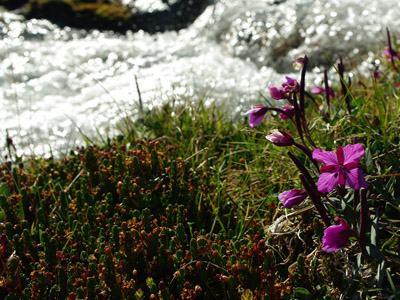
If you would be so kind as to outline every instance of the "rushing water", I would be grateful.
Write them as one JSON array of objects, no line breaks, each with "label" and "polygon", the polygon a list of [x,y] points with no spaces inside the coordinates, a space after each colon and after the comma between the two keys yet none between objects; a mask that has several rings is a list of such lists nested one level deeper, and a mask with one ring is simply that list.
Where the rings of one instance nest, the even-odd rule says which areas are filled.
[{"label": "rushing water", "polygon": [[307,0],[267,1],[257,0],[221,0],[210,6],[188,29],[151,35],[141,32],[123,35],[110,32],[86,31],[67,28],[60,28],[44,20],[25,20],[13,13],[0,12],[0,145],[5,145],[6,129],[21,153],[47,154],[51,151],[61,154],[84,142],[77,128],[90,137],[115,135],[121,119],[127,115],[138,116],[138,94],[135,82],[136,77],[142,96],[144,107],[148,109],[158,106],[172,97],[189,96],[194,99],[206,97],[208,103],[215,102],[222,105],[232,117],[244,111],[257,101],[260,92],[267,95],[267,85],[272,82],[279,85],[287,73],[298,78],[298,73],[292,69],[292,61],[296,56],[306,53],[316,67],[307,77],[318,81],[322,67],[328,64],[324,50],[335,60],[339,53],[355,62],[361,62],[365,55],[379,51],[385,44],[385,26],[395,34],[400,22],[400,2],[396,0],[359,0],[355,1],[345,0],[329,1]]}]

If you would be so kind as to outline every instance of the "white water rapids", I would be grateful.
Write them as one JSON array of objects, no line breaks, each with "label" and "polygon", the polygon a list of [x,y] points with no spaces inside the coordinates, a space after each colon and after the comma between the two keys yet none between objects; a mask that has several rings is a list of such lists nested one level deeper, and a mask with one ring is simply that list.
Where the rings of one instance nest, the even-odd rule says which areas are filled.
[{"label": "white water rapids", "polygon": [[[400,2],[396,0],[381,1],[377,0],[338,0],[334,1],[306,0],[268,1],[264,0],[220,0],[209,6],[205,11],[188,29],[151,35],[143,32],[120,34],[111,32],[87,31],[68,28],[61,28],[45,20],[25,20],[16,14],[0,11],[0,153],[4,153],[7,129],[20,154],[65,154],[77,145],[84,144],[78,128],[89,137],[112,136],[118,132],[117,126],[122,118],[128,115],[134,118],[139,114],[135,75],[141,92],[144,106],[147,110],[157,106],[174,97],[206,98],[207,103],[217,102],[233,117],[245,111],[259,100],[259,92],[268,96],[267,84],[274,83],[279,86],[288,74],[298,79],[299,73],[292,69],[292,60],[302,54],[307,54],[312,65],[329,65],[323,49],[335,60],[341,54],[350,61],[360,62],[367,56],[382,50],[386,42],[386,26],[395,34],[400,22]],[[308,73],[308,79],[320,84],[322,68],[315,67],[313,74]],[[370,61],[366,68],[373,68]]]}]

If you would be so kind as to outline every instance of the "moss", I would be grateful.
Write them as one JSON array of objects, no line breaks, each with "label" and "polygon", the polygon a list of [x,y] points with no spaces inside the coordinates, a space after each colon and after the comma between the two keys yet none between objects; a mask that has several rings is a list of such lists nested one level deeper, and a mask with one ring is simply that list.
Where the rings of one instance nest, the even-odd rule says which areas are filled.
[{"label": "moss", "polygon": [[45,18],[61,26],[68,26],[89,29],[95,28],[100,29],[107,29],[121,31],[129,29],[131,25],[130,19],[132,18],[132,14],[129,8],[116,1],[108,3],[102,1],[98,1],[94,3],[87,3],[77,2],[70,0],[34,0],[24,7],[23,12],[27,18]]}]

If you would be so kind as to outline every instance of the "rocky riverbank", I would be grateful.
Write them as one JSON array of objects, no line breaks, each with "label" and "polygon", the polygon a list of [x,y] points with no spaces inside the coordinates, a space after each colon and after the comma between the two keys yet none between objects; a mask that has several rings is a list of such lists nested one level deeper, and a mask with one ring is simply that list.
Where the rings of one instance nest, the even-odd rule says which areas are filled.
[{"label": "rocky riverbank", "polygon": [[[130,5],[124,5],[118,1],[83,1],[61,0],[0,0],[0,4],[10,10],[17,9],[18,13],[22,14],[28,19],[47,19],[60,26],[68,26],[83,29],[88,29],[111,30],[123,33],[129,30],[134,31],[142,30],[150,33],[163,32],[169,30],[177,30],[185,28],[193,22],[213,0],[180,0],[168,5],[168,9],[149,12],[144,12],[135,8],[134,4]],[[167,0],[162,1],[168,3]]]}]

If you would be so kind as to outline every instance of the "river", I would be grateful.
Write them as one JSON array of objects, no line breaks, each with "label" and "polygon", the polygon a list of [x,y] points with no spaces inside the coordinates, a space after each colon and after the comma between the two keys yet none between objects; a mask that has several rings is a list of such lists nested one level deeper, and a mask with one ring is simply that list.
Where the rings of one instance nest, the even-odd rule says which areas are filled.
[{"label": "river", "polygon": [[[191,26],[178,32],[165,32],[152,35],[144,32],[117,34],[112,32],[88,31],[59,27],[45,20],[25,20],[16,14],[0,11],[0,147],[4,150],[7,130],[18,150],[18,154],[33,155],[64,155],[83,141],[80,131],[94,139],[100,136],[113,136],[119,132],[118,128],[122,118],[129,116],[133,119],[139,115],[138,94],[135,82],[136,76],[145,109],[152,109],[173,98],[178,100],[186,98],[205,99],[207,104],[215,102],[223,107],[228,114],[235,118],[259,101],[260,93],[268,96],[268,83],[279,85],[287,74],[298,79],[299,75],[292,67],[292,60],[299,55],[307,54],[313,67],[307,78],[311,84],[320,84],[323,67],[329,65],[323,49],[336,61],[339,53],[344,56],[346,66],[361,64],[360,70],[366,72],[374,67],[373,54],[382,51],[386,41],[385,27],[389,28],[394,34],[400,26],[400,2],[396,0],[331,1],[305,0],[269,1],[256,0],[220,0],[209,6]],[[164,9],[161,3],[154,9]]]}]

